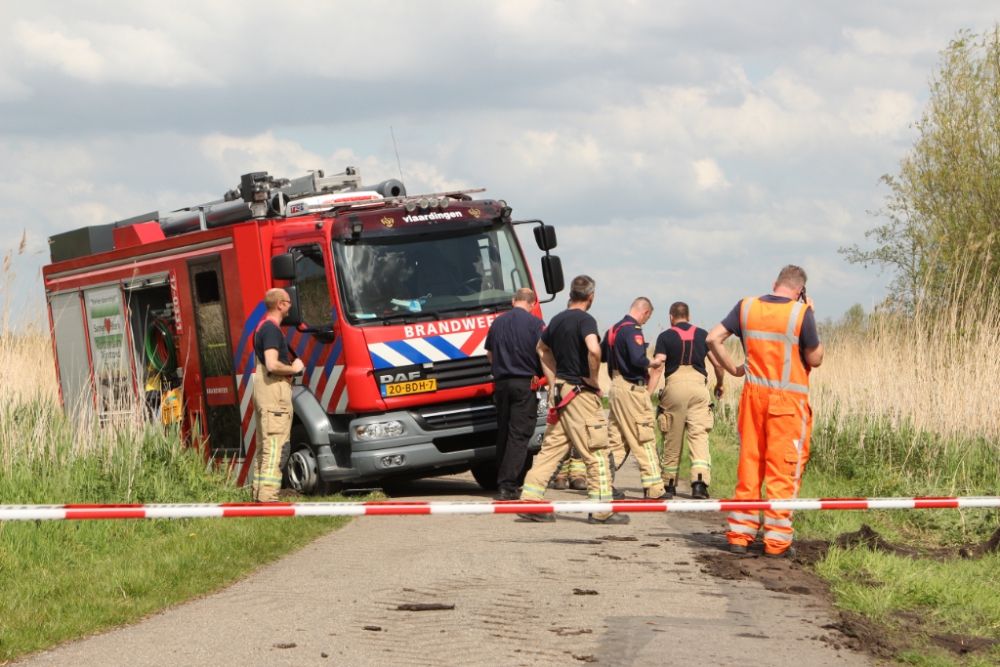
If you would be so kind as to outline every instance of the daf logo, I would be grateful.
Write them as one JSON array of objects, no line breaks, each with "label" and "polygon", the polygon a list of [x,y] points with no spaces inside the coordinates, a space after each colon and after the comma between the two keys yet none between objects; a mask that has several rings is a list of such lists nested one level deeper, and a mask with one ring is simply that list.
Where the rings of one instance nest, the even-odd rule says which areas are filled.
[{"label": "daf logo", "polygon": [[403,382],[415,380],[420,378],[420,371],[414,371],[407,374],[399,373],[394,376],[390,374],[388,375],[380,375],[379,380],[381,384],[384,384],[396,382]]}]

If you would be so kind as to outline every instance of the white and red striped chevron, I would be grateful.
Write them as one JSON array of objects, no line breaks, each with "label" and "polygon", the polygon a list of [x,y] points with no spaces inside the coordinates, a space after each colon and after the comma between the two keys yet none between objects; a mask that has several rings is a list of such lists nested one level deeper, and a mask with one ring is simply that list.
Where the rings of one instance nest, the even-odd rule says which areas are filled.
[{"label": "white and red striped chevron", "polygon": [[1000,508],[1000,496],[977,497],[847,498],[745,501],[725,500],[630,500],[607,502],[572,501],[418,502],[299,503],[96,505],[45,505],[0,506],[0,521],[119,519],[164,519],[296,516],[353,516],[386,515],[554,513],[721,512],[735,511],[752,512],[767,510],[858,510],[964,508]]}]

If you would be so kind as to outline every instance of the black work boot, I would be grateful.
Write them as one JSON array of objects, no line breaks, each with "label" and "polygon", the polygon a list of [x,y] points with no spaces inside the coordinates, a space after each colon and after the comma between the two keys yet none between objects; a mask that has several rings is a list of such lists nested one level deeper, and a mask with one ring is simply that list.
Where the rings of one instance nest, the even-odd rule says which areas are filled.
[{"label": "black work boot", "polygon": [[776,554],[770,553],[765,552],[765,557],[772,558],[785,558],[794,559],[796,555],[796,551],[794,547],[789,547],[785,551]]},{"label": "black work boot", "polygon": [[622,491],[617,489],[616,487],[612,486],[612,500],[617,501],[621,501],[625,500],[625,493]]},{"label": "black work boot", "polygon": [[569,486],[572,490],[576,490],[581,491],[587,490],[587,480],[584,478],[575,478],[570,480]]},{"label": "black work boot", "polygon": [[517,516],[528,521],[535,522],[555,522],[557,517],[552,513],[518,513]]},{"label": "black work boot", "polygon": [[665,491],[659,496],[651,496],[649,492],[649,488],[644,488],[644,499],[661,500],[671,500],[673,496],[669,493]]},{"label": "black work boot", "polygon": [[496,500],[501,501],[514,501],[520,499],[520,492],[516,490],[512,490],[500,489],[498,496],[497,495]]},{"label": "black work boot", "polygon": [[668,497],[665,499],[671,499],[676,493],[675,479],[670,479],[669,482],[665,486],[664,496]]},{"label": "black work boot", "polygon": [[593,524],[618,525],[622,525],[630,523],[630,517],[626,514],[614,513],[604,519],[598,519],[592,514],[588,515],[588,523]]},{"label": "black work boot", "polygon": [[691,484],[692,494],[692,498],[697,499],[707,499],[710,497],[708,491],[708,486],[702,479],[702,474],[698,473],[698,479]]}]

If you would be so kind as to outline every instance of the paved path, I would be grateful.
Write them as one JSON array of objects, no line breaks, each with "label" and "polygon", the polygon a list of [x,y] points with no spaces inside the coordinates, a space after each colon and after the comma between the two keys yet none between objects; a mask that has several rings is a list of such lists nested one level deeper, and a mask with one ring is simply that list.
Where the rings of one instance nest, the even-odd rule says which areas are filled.
[{"label": "paved path", "polygon": [[[594,662],[603,665],[768,665],[801,667],[872,664],[866,657],[812,639],[829,620],[826,604],[814,597],[770,592],[754,581],[723,581],[702,573],[694,557],[700,551],[717,549],[723,540],[721,518],[710,520],[685,515],[635,514],[629,526],[587,525],[585,518],[568,514],[552,525],[527,522],[508,516],[364,517],[217,594],[176,607],[143,622],[37,654],[17,664],[26,666],[71,665],[138,667],[159,666],[389,665],[396,667],[415,665],[570,665]],[[400,490],[402,494],[467,501],[488,498],[468,475],[411,483]],[[631,498],[640,496],[637,471],[632,460],[618,479]],[[398,612],[400,603],[454,603],[451,611]],[[553,498],[580,499],[579,493],[549,491]],[[633,542],[598,539],[606,536],[637,538]],[[576,595],[574,589],[594,590],[597,595]]]}]

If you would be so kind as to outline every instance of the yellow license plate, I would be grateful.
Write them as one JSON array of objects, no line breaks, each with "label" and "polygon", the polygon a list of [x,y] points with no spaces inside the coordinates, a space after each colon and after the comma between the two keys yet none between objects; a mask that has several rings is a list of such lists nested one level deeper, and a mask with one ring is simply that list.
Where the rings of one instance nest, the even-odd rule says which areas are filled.
[{"label": "yellow license plate", "polygon": [[419,380],[386,384],[382,388],[382,393],[384,397],[390,397],[429,392],[436,391],[437,387],[436,379]]}]

